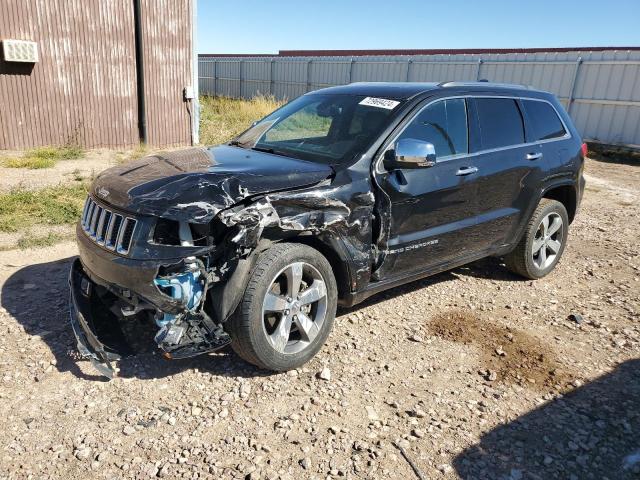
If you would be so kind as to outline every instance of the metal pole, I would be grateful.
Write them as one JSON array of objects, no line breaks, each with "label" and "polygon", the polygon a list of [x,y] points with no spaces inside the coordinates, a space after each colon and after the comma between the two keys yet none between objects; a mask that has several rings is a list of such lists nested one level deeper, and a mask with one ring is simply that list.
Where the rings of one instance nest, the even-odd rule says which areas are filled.
[{"label": "metal pole", "polygon": [[271,57],[270,64],[270,94],[274,96],[275,82],[274,72],[275,70],[275,60]]},{"label": "metal pole", "polygon": [[243,60],[239,60],[239,91],[240,89],[239,97],[244,99],[243,94]]},{"label": "metal pole", "polygon": [[195,145],[199,143],[199,126],[200,114],[199,91],[199,63],[198,56],[196,52],[197,34],[197,0],[191,0],[192,12],[192,38],[193,60],[193,85],[194,97],[192,101],[192,144]]},{"label": "metal pole", "polygon": [[144,60],[143,42],[140,0],[134,0],[134,13],[135,35],[135,45],[137,80],[138,114],[139,138],[141,143],[146,144],[147,140],[146,110],[145,95]]},{"label": "metal pole", "polygon": [[476,81],[479,81],[481,78],[481,68],[483,63],[483,59],[479,59],[477,65],[476,77]]},{"label": "metal pole", "polygon": [[307,63],[306,83],[306,90],[307,92],[311,91],[311,72],[312,60],[308,60]]},{"label": "metal pole", "polygon": [[408,59],[407,61],[406,78],[406,82],[409,82],[410,76],[410,72],[411,64],[413,63],[411,59]]},{"label": "metal pole", "polygon": [[349,72],[348,83],[352,83],[353,71],[354,60],[353,57],[350,59]]},{"label": "metal pole", "polygon": [[217,62],[218,61],[214,60],[213,65],[213,70],[214,90],[214,96],[217,97],[218,95],[217,75]]},{"label": "metal pole", "polygon": [[574,100],[575,94],[575,90],[577,83],[578,75],[583,61],[582,57],[578,57],[576,63],[572,80],[570,94],[568,100],[567,108],[567,112],[570,116]]}]

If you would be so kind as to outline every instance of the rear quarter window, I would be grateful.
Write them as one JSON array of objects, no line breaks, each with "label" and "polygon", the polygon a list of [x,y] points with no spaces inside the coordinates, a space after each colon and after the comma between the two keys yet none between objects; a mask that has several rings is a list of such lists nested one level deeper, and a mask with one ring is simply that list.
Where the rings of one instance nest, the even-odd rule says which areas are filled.
[{"label": "rear quarter window", "polygon": [[476,98],[475,100],[480,128],[481,144],[483,150],[506,147],[525,143],[524,125],[522,115],[515,99],[504,98]]},{"label": "rear quarter window", "polygon": [[557,111],[548,103],[543,101],[521,100],[526,112],[528,119],[531,124],[534,135],[536,141],[546,140],[563,137],[567,133],[562,122],[558,116]]}]

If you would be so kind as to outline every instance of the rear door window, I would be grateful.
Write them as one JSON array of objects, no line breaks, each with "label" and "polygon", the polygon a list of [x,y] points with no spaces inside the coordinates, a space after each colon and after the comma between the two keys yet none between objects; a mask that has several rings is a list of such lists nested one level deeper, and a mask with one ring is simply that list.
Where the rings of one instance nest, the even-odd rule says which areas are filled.
[{"label": "rear door window", "polygon": [[522,100],[528,118],[531,123],[534,135],[536,141],[546,140],[563,137],[567,133],[562,122],[558,116],[557,112],[549,103],[542,101],[526,100]]},{"label": "rear door window", "polygon": [[507,147],[525,143],[524,125],[522,116],[516,100],[504,98],[475,98],[480,128],[480,132],[482,148],[484,150]]},{"label": "rear door window", "polygon": [[468,134],[466,101],[462,99],[446,99],[434,103],[428,106],[417,115],[400,135],[399,139],[407,138],[425,141],[434,145],[437,158],[440,159],[468,153]]}]

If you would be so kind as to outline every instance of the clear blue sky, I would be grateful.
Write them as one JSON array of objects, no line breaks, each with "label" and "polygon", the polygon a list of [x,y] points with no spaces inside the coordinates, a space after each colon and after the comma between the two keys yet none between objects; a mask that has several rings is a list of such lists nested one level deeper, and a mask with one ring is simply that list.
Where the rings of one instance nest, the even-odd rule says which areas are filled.
[{"label": "clear blue sky", "polygon": [[640,0],[608,0],[604,1],[546,0],[517,1],[495,0],[456,2],[421,0],[322,0],[314,2],[303,0],[246,0],[240,1],[198,0],[198,53],[276,53],[280,50],[305,49],[486,48],[562,47],[573,46],[640,46]]}]

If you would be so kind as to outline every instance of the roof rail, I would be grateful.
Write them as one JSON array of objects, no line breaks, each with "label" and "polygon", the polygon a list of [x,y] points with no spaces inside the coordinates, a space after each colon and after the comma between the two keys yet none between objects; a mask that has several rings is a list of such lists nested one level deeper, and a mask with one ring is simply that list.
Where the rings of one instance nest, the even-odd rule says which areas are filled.
[{"label": "roof rail", "polygon": [[465,81],[467,82],[449,81],[438,83],[438,87],[452,87],[475,86],[479,84],[483,84],[492,86],[497,87],[501,87],[521,89],[533,89],[532,86],[516,84],[500,83],[493,83],[486,79],[482,79],[477,81]]}]

